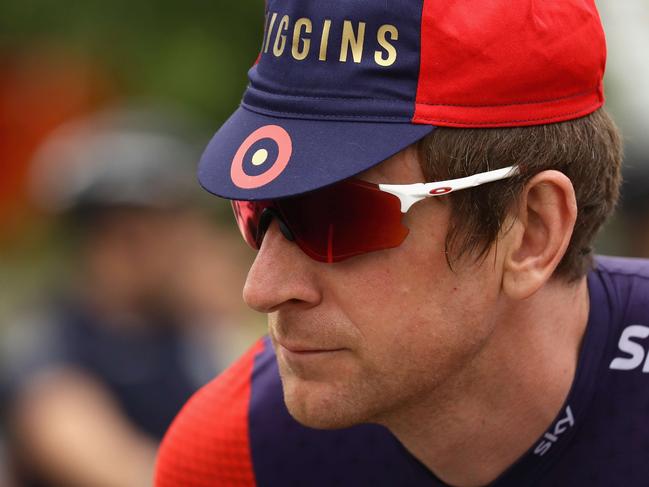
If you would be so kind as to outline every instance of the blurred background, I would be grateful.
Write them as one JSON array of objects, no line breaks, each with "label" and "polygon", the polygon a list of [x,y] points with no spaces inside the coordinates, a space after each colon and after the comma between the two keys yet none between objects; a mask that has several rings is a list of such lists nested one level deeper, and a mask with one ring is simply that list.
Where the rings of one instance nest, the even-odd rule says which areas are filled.
[{"label": "blurred background", "polygon": [[[7,0],[0,3],[0,372],[0,408],[4,419],[0,433],[0,486],[143,486],[149,482],[156,446],[168,423],[188,396],[236,357],[264,331],[264,319],[247,310],[240,297],[245,274],[253,256],[236,233],[228,204],[203,193],[194,181],[194,164],[212,134],[237,106],[263,35],[263,2],[131,0],[95,1]],[[617,214],[598,239],[597,252],[649,257],[649,8],[648,0],[598,1],[610,47],[606,86],[608,105],[626,138],[624,197]]]},{"label": "blurred background", "polygon": [[0,486],[149,486],[158,442],[179,408],[197,388],[212,378],[265,331],[264,319],[248,311],[240,299],[244,276],[253,255],[236,232],[228,204],[203,192],[195,181],[195,164],[208,139],[238,104],[249,66],[254,62],[262,34],[263,2],[117,0],[110,2],[91,0],[65,2],[8,0],[0,3],[0,386]]}]

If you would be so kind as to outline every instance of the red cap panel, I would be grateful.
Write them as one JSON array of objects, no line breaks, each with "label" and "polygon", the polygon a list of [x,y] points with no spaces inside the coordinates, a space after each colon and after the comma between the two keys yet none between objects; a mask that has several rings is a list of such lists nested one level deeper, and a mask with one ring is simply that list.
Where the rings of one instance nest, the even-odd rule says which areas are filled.
[{"label": "red cap panel", "polygon": [[457,2],[425,0],[422,21],[421,67],[413,122],[458,127],[488,127],[533,125],[574,119],[592,112],[601,106],[604,100],[602,84],[606,58],[605,38],[600,19],[593,0],[522,0],[511,2],[496,0],[468,0]]}]

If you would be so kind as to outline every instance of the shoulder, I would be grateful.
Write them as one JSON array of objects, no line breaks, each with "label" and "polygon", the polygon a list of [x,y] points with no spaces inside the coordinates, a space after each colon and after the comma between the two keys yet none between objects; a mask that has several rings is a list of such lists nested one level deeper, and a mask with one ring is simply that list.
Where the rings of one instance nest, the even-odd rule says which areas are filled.
[{"label": "shoulder", "polygon": [[649,259],[637,258],[631,258],[607,256],[597,256],[595,262],[595,270],[601,272],[613,275],[624,276],[631,278],[635,277],[641,279],[649,279]]},{"label": "shoulder", "polygon": [[649,260],[645,259],[622,258],[616,257],[597,257],[596,266],[591,275],[591,279],[598,278],[602,286],[608,306],[612,312],[612,320],[620,324],[627,322],[641,320],[649,321],[649,270]]},{"label": "shoulder", "polygon": [[[649,260],[611,257],[599,257],[596,262],[596,267],[589,277],[589,289],[591,293],[591,320],[604,322],[607,329],[607,344],[605,354],[609,371],[632,370],[639,368],[645,357],[645,350],[649,349]],[[649,360],[643,368],[643,372],[649,372]]]},{"label": "shoulder", "polygon": [[248,419],[253,370],[256,356],[264,350],[264,342],[260,340],[224,372],[197,392],[186,404],[170,426],[161,445],[156,466],[156,486],[161,487],[182,485],[201,486],[224,485],[255,485],[249,442]]},{"label": "shoulder", "polygon": [[195,487],[222,485],[303,485],[306,480],[311,486],[348,485],[431,485],[431,474],[408,453],[387,430],[376,425],[363,425],[337,430],[316,430],[301,425],[291,417],[285,405],[276,357],[269,340],[265,338],[258,342],[240,359],[220,376],[202,389],[187,403],[170,428],[161,446],[156,469],[156,487],[184,486]]},{"label": "shoulder", "polygon": [[591,308],[587,333],[583,339],[576,381],[571,394],[571,407],[574,403],[574,422],[579,425],[574,440],[565,450],[562,462],[555,467],[554,475],[561,479],[561,485],[582,485],[585,481],[589,485],[639,485],[636,475],[646,476],[649,468],[646,461],[649,454],[649,422],[645,420],[649,398],[649,260],[598,256],[595,267],[588,277]]}]

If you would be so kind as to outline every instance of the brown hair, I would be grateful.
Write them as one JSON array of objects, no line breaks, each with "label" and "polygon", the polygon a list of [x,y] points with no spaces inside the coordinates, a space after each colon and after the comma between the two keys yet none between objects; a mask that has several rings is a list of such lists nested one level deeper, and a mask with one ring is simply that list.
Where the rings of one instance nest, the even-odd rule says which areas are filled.
[{"label": "brown hair", "polygon": [[497,240],[509,211],[527,182],[541,171],[552,169],[562,172],[571,180],[575,190],[578,209],[577,219],[569,247],[554,274],[571,282],[584,275],[592,265],[592,241],[598,230],[613,211],[619,195],[622,152],[620,135],[613,121],[602,108],[586,117],[559,123],[527,127],[480,129],[438,128],[418,143],[423,171],[428,181],[442,180],[460,177],[517,164],[521,173],[511,178],[449,195],[451,206],[450,228],[445,242],[450,264],[469,254],[478,259],[485,257],[489,249]]}]

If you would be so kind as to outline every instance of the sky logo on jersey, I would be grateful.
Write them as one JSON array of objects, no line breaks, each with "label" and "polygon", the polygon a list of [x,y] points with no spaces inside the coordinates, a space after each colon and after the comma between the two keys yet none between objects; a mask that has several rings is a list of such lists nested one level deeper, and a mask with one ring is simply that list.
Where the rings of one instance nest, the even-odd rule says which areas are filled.
[{"label": "sky logo on jersey", "polygon": [[621,352],[628,354],[628,357],[617,357],[612,360],[610,364],[610,369],[617,370],[633,370],[637,368],[645,361],[641,372],[649,373],[649,355],[645,358],[646,353],[644,347],[632,339],[644,339],[649,337],[649,327],[641,325],[631,325],[624,329],[621,335],[618,343],[618,347]]},{"label": "sky logo on jersey", "polygon": [[558,440],[560,436],[570,428],[574,426],[575,422],[570,406],[566,406],[566,416],[558,421],[557,421],[552,431],[549,431],[544,434],[543,439],[536,447],[534,450],[534,454],[541,456],[545,455]]}]

